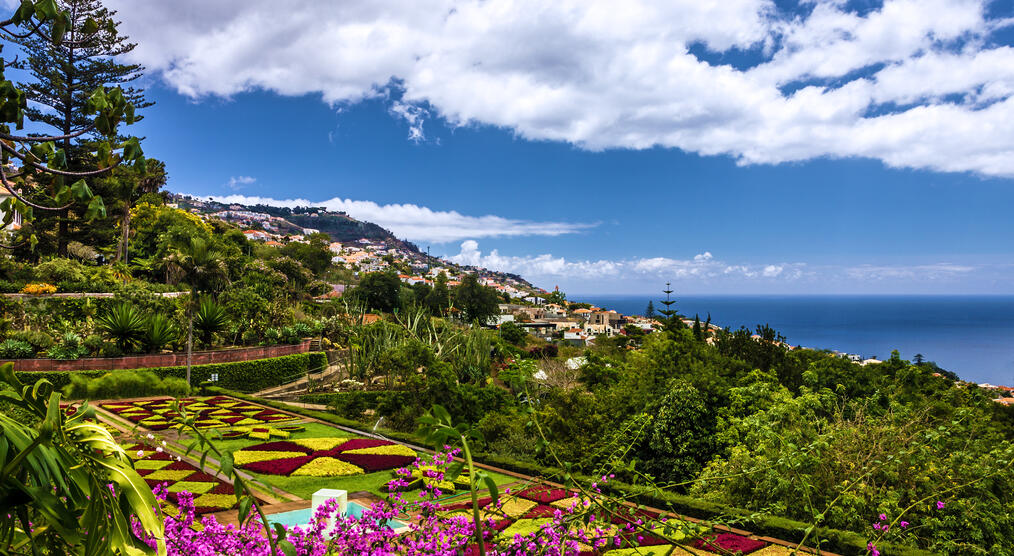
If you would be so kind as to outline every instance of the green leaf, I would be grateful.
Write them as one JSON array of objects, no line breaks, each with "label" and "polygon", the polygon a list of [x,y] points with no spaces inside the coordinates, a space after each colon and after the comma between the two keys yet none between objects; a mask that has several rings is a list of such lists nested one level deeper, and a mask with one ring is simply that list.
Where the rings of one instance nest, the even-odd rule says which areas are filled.
[{"label": "green leaf", "polygon": [[56,4],[55,0],[41,0],[35,4],[35,12],[40,20],[47,20],[57,17],[59,10]]},{"label": "green leaf", "polygon": [[83,33],[87,35],[95,33],[98,31],[98,25],[97,21],[93,18],[89,17],[86,21],[82,28]]},{"label": "green leaf", "polygon": [[275,523],[274,526],[278,541],[283,541],[287,535],[287,531],[283,524]]},{"label": "green leaf", "polygon": [[287,556],[297,556],[297,552],[295,547],[290,541],[284,540],[278,544],[279,549]]},{"label": "green leaf", "polygon": [[30,19],[35,12],[34,3],[30,0],[23,0],[19,8],[15,13],[12,19],[15,24],[21,23]]},{"label": "green leaf", "polygon": [[81,179],[70,186],[70,189],[73,193],[75,199],[81,202],[87,201],[93,197],[93,195],[85,180]]},{"label": "green leaf", "polygon": [[52,34],[51,39],[53,43],[58,45],[61,43],[69,25],[68,17],[63,13],[64,17],[57,17],[54,22],[52,28]]},{"label": "green leaf", "polygon": [[482,479],[486,486],[488,490],[494,506],[498,503],[499,499],[499,494],[498,487],[495,482],[493,478],[487,474],[483,474]]},{"label": "green leaf", "polygon": [[141,148],[138,140],[136,137],[132,137],[123,143],[123,156],[125,160],[133,160],[142,154]]},{"label": "green leaf", "polygon": [[93,220],[97,218],[104,218],[106,215],[106,211],[102,197],[98,196],[93,197],[86,210],[85,217],[88,220]]},{"label": "green leaf", "polygon": [[250,513],[251,508],[254,500],[251,496],[246,496],[240,500],[238,511],[239,522],[242,524],[246,522]]},{"label": "green leaf", "polygon": [[220,460],[220,470],[222,474],[228,477],[232,477],[234,470],[234,460],[232,452],[224,452]]}]

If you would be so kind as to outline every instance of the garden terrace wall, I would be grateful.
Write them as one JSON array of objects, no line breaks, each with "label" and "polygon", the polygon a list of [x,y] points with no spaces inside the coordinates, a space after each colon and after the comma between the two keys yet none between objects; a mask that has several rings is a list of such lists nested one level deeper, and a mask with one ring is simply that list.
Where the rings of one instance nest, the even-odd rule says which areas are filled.
[{"label": "garden terrace wall", "polygon": [[[612,480],[607,488],[612,494],[631,497],[631,501],[658,508],[671,508],[682,515],[705,520],[742,520],[735,526],[788,542],[801,542],[811,525],[807,523],[710,502],[684,495],[641,486],[628,485]],[[477,452],[472,454],[476,462],[497,468],[534,477],[566,477],[586,484],[595,481],[593,477],[549,467],[543,467],[531,462],[523,462],[492,454]],[[866,537],[854,532],[816,526],[809,538],[812,542],[815,534],[820,536],[822,550],[843,554],[868,554]],[[369,433],[362,431],[363,424],[334,414],[297,407],[277,401],[265,400],[215,387],[207,388],[211,393],[227,395],[354,429],[369,437]],[[388,438],[431,449],[437,448],[416,435],[381,428],[378,432]],[[932,556],[931,552],[912,547],[880,543],[881,553],[904,556]]]},{"label": "garden terrace wall", "polygon": [[[119,358],[85,358],[73,360],[57,360],[45,358],[9,360],[0,360],[0,364],[8,362],[14,363],[14,371],[19,372],[105,370],[146,369],[186,365],[186,353],[170,353],[117,357]],[[217,364],[273,358],[309,352],[311,340],[307,340],[299,344],[255,347],[221,350],[193,352],[192,365]]]},{"label": "garden terrace wall", "polygon": [[[323,352],[309,352],[270,358],[236,362],[199,365],[193,366],[191,370],[191,384],[198,384],[210,380],[213,373],[218,375],[218,384],[231,390],[244,391],[249,392],[280,385],[291,381],[308,372],[315,372],[327,367],[327,358]],[[86,376],[97,378],[108,372],[121,372],[125,373],[147,371],[162,377],[171,377],[186,378],[186,366],[108,370],[54,371],[16,371],[16,375],[22,382],[30,384],[42,378],[49,380],[56,389],[61,389],[70,383],[70,375]]]}]

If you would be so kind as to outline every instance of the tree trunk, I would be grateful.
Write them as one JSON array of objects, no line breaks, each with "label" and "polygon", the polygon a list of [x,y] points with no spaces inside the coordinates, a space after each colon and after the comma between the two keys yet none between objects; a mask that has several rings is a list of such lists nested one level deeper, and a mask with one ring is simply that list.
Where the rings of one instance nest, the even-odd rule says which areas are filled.
[{"label": "tree trunk", "polygon": [[122,234],[119,248],[117,252],[117,260],[121,261],[125,264],[129,263],[128,249],[129,245],[130,208],[129,202],[125,202],[121,225],[122,229]]},{"label": "tree trunk", "polygon": [[193,312],[192,307],[188,309],[188,327],[186,353],[186,381],[189,387],[190,386],[191,380],[192,353],[193,325]]}]

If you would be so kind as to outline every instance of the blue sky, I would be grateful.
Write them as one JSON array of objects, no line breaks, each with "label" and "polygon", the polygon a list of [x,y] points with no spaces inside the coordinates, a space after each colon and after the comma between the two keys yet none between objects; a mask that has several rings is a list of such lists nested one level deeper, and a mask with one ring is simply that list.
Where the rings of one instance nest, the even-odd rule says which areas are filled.
[{"label": "blue sky", "polygon": [[148,66],[149,96],[157,102],[134,132],[145,136],[145,153],[167,161],[171,190],[205,196],[324,202],[387,227],[439,255],[523,274],[538,285],[574,293],[653,293],[669,279],[681,293],[1013,293],[1014,192],[1014,49],[1010,49],[1012,2],[951,1],[775,4],[761,0],[736,0],[703,11],[697,4],[663,8],[645,0],[621,14],[589,1],[559,13],[543,5],[535,18],[514,2],[405,4],[404,13],[365,6],[327,9],[309,18],[310,4],[278,16],[273,34],[256,25],[273,17],[270,2],[222,3],[221,12],[202,18],[200,3],[116,3],[125,31],[140,44],[133,56]]}]

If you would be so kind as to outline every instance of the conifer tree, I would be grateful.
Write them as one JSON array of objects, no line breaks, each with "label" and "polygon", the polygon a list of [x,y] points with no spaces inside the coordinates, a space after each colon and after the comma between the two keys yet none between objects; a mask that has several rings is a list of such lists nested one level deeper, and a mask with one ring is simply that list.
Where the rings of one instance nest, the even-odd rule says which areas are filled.
[{"label": "conifer tree", "polygon": [[656,316],[654,307],[653,303],[650,299],[649,301],[644,315],[647,318],[653,318]]},{"label": "conifer tree", "polygon": [[703,339],[701,323],[699,318],[699,314],[695,314],[695,318],[692,332],[695,338],[699,341]]},{"label": "conifer tree", "polygon": [[[106,9],[99,0],[57,0],[57,7],[68,15],[63,42],[55,43],[45,38],[52,33],[34,34],[15,39],[25,53],[25,69],[32,79],[19,85],[30,103],[24,111],[29,120],[55,128],[55,135],[63,136],[60,146],[66,154],[67,166],[70,171],[80,171],[93,165],[89,152],[94,149],[98,135],[94,130],[94,117],[87,114],[86,106],[95,89],[120,86],[124,97],[137,110],[154,104],[144,99],[143,90],[129,85],[140,77],[144,68],[136,64],[124,64],[116,59],[130,52],[137,46],[117,31],[116,12]],[[50,246],[43,240],[43,248],[55,249],[61,256],[66,255],[66,247],[74,231],[80,236],[89,230],[71,230],[70,225],[80,223],[80,207],[73,206],[48,217],[42,215],[37,220],[38,228],[56,227],[56,236]],[[91,179],[88,184],[94,193],[104,197],[103,180]],[[51,31],[54,23],[50,22],[43,25]],[[133,121],[141,120],[141,115],[133,115]],[[102,22],[96,29],[92,28],[95,21]],[[70,136],[85,131],[77,137]]]}]

